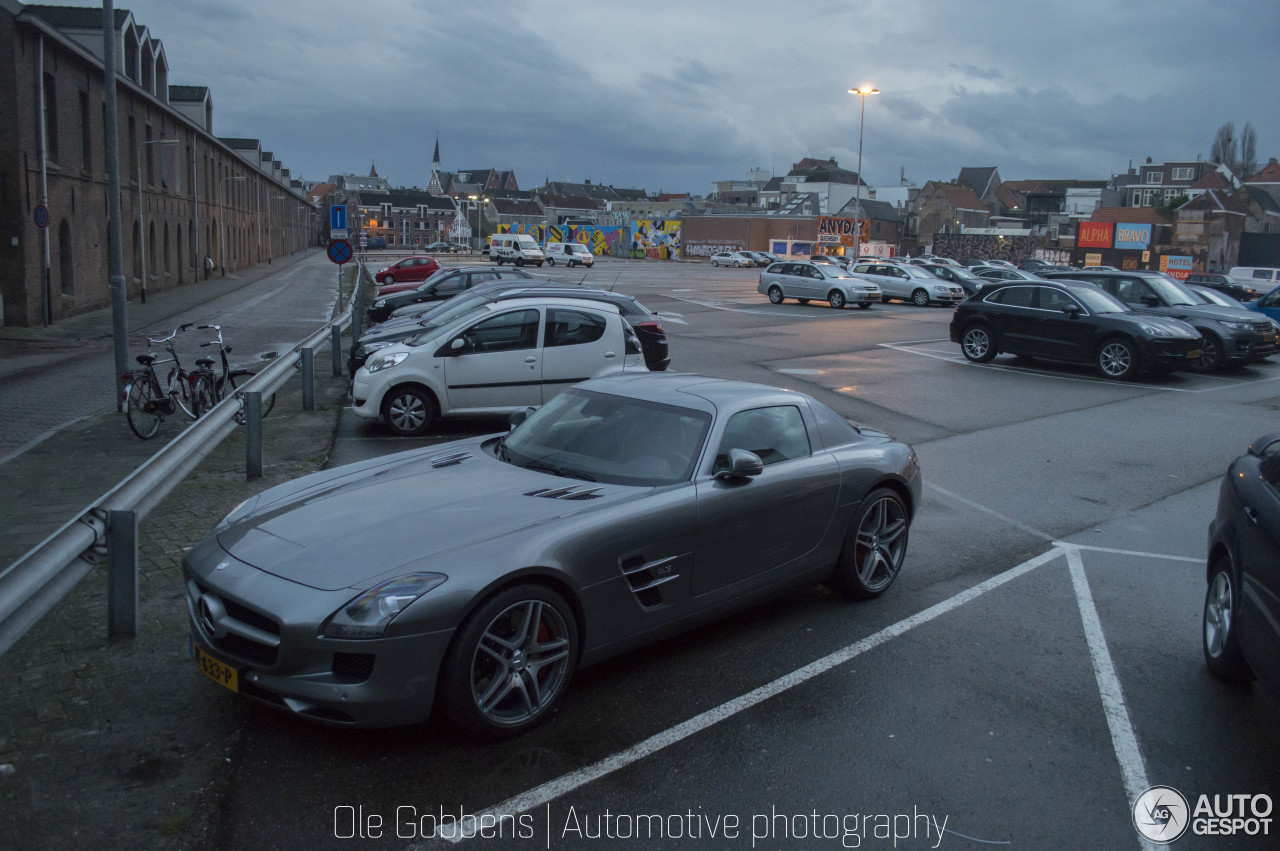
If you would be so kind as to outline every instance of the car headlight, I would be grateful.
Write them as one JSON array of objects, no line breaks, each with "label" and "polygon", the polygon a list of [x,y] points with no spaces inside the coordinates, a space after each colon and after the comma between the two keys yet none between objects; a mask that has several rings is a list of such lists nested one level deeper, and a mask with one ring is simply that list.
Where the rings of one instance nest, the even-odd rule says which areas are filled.
[{"label": "car headlight", "polygon": [[1143,331],[1153,336],[1162,337],[1170,337],[1174,335],[1170,329],[1166,327],[1145,322],[1138,323]]},{"label": "car headlight", "polygon": [[401,612],[420,597],[446,581],[446,575],[434,573],[412,573],[385,582],[358,595],[331,616],[325,625],[323,633],[325,637],[345,639],[369,639],[382,637],[391,621]]},{"label": "car headlight", "polygon": [[397,352],[381,356],[370,363],[365,364],[368,372],[373,373],[387,369],[396,366],[408,357],[409,352]]},{"label": "car headlight", "polygon": [[355,358],[360,359],[366,359],[374,352],[393,344],[385,341],[383,342],[376,342],[360,346],[356,350],[354,354]]},{"label": "car headlight", "polygon": [[1253,322],[1244,322],[1222,321],[1220,319],[1220,324],[1230,329],[1239,331],[1251,329],[1253,326]]},{"label": "car headlight", "polygon": [[372,306],[375,308],[379,308],[385,306],[386,302],[386,299],[378,299],[374,301]]},{"label": "car headlight", "polygon": [[949,288],[944,286],[933,286],[934,293],[945,294],[949,292]]}]

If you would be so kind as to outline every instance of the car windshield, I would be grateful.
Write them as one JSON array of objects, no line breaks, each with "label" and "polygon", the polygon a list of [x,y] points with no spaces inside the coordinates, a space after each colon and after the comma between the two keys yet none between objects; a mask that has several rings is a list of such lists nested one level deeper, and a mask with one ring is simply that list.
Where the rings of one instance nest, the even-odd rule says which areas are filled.
[{"label": "car windshield", "polygon": [[489,302],[473,305],[470,310],[456,314],[445,321],[433,321],[432,325],[424,326],[423,330],[405,341],[406,345],[417,347],[431,342],[437,338],[441,329],[458,327],[488,312]]},{"label": "car windshield", "polygon": [[1109,293],[1099,288],[1084,286],[1070,289],[1070,293],[1086,305],[1090,312],[1096,314],[1119,313],[1128,313],[1132,311],[1127,305]]},{"label": "car windshield", "polygon": [[1157,274],[1143,276],[1143,279],[1170,305],[1194,305],[1202,303],[1200,299],[1184,285],[1175,279]]},{"label": "car windshield", "polygon": [[1189,287],[1188,288],[1206,303],[1229,307],[1233,307],[1247,309],[1244,304],[1233,298],[1221,292],[1205,287]]},{"label": "car windshield", "polygon": [[856,276],[837,265],[830,268],[825,268],[822,270],[823,274],[827,279],[849,278],[853,278]]},{"label": "car windshield", "polygon": [[647,487],[667,485],[690,479],[712,421],[710,415],[697,410],[573,388],[558,395],[502,440],[495,450],[500,460],[521,467],[553,473],[564,477],[604,483]]},{"label": "car windshield", "polygon": [[441,309],[431,312],[420,319],[419,323],[423,329],[432,329],[437,328],[469,313],[492,300],[483,294],[463,294],[444,303]]},{"label": "car windshield", "polygon": [[424,280],[416,290],[420,292],[425,291],[428,287],[432,286],[438,281],[457,273],[457,268],[453,269],[440,269]]}]

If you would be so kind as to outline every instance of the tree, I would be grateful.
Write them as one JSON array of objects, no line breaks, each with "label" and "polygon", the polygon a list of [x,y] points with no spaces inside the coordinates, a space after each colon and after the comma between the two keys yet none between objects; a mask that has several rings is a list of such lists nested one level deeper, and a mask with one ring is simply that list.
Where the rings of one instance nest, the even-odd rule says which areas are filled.
[{"label": "tree", "polygon": [[1184,193],[1170,199],[1168,203],[1163,205],[1154,205],[1154,210],[1166,219],[1175,219],[1177,209],[1190,200],[1188,194]]},{"label": "tree", "polygon": [[1243,128],[1240,139],[1240,175],[1244,180],[1253,175],[1257,170],[1256,139],[1256,131],[1247,121]]},{"label": "tree", "polygon": [[1238,160],[1238,141],[1235,135],[1234,122],[1227,122],[1216,131],[1209,159],[1216,164],[1226,164],[1231,165]]}]

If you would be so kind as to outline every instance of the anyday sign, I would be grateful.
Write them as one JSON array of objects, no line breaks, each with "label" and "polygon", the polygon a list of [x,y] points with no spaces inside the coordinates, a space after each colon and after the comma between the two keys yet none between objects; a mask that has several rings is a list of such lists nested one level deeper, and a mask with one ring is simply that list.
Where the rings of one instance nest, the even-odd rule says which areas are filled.
[{"label": "anyday sign", "polygon": [[[823,244],[837,244],[854,247],[857,243],[854,237],[854,218],[820,216],[818,223],[818,243]],[[868,221],[863,219],[858,221],[858,229],[862,237],[862,241],[866,241],[868,228]]]}]

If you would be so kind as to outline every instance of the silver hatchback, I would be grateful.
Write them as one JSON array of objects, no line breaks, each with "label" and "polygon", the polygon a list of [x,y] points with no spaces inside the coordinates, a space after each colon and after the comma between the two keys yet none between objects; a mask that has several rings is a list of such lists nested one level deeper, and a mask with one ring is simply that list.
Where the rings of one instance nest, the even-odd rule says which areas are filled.
[{"label": "silver hatchback", "polygon": [[817,264],[809,262],[779,262],[771,265],[760,273],[758,292],[767,295],[772,304],[780,304],[787,298],[795,298],[803,304],[813,300],[826,301],[834,308],[842,308],[847,304],[854,303],[867,310],[874,301],[882,297],[881,287],[872,280],[852,274],[833,264]]}]

